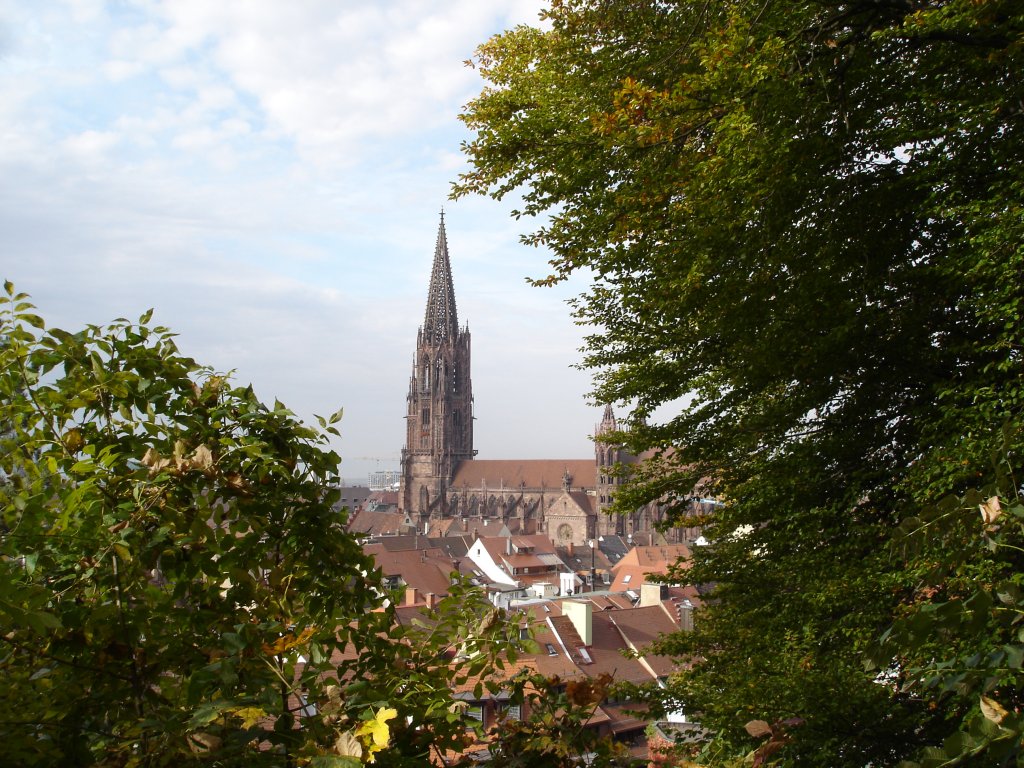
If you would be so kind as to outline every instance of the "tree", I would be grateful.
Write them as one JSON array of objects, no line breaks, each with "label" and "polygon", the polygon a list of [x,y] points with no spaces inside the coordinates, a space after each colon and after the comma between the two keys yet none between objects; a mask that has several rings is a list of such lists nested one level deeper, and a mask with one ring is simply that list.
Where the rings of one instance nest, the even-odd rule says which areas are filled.
[{"label": "tree", "polygon": [[702,479],[727,503],[707,524],[713,546],[697,550],[689,578],[715,587],[691,635],[675,637],[662,648],[699,663],[676,676],[663,703],[697,714],[715,736],[703,758],[719,765],[747,755],[796,765],[892,765],[947,733],[950,711],[864,670],[864,654],[920,585],[921,564],[891,556],[887,545],[898,523],[944,496],[993,481],[989,454],[1006,428],[1018,457],[1022,422],[1023,112],[1024,16],[1018,3],[963,0],[868,2],[647,2],[554,0],[544,30],[519,26],[481,45],[473,62],[488,85],[462,115],[475,137],[464,147],[472,166],[455,185],[455,194],[523,195],[516,216],[543,217],[523,242],[550,249],[552,272],[534,282],[545,286],[584,270],[594,282],[573,304],[578,321],[592,327],[583,363],[595,371],[594,399],[632,405],[631,428],[616,436],[634,452],[657,452],[615,501],[621,511],[661,498],[682,514],[691,488]]},{"label": "tree", "polygon": [[[416,765],[461,744],[466,727],[451,707],[451,682],[490,669],[512,645],[486,597],[459,580],[429,619],[434,629],[399,625],[373,563],[343,527],[346,513],[336,511],[339,457],[324,446],[341,413],[319,421],[322,432],[303,425],[279,402],[267,408],[246,388],[180,354],[168,329],[149,326],[150,312],[134,323],[123,320],[73,333],[47,328],[27,298],[7,283],[0,299],[0,654],[0,733],[5,761],[19,765],[149,766],[195,764],[278,766]],[[458,660],[445,653],[449,646],[464,649]]]},{"label": "tree", "polygon": [[521,705],[524,701],[528,703],[531,715],[527,720],[507,720],[494,730],[494,741],[490,746],[490,756],[494,763],[509,768],[573,768],[580,765],[599,766],[603,768],[637,768],[648,765],[648,760],[631,756],[628,746],[599,735],[598,731],[589,727],[599,705],[606,700],[613,689],[614,680],[611,674],[603,673],[595,677],[566,681],[556,676],[549,678],[541,674],[523,674],[512,680],[510,700]]},{"label": "tree", "polygon": [[1024,756],[1024,643],[1020,632],[1024,614],[1024,509],[1010,456],[1002,456],[996,467],[996,484],[985,490],[972,489],[962,498],[950,495],[902,522],[893,548],[917,568],[915,590],[905,601],[870,655],[872,670],[877,670],[884,680],[946,712],[947,722],[935,742],[921,751],[905,768],[937,768],[948,765],[997,766],[1019,764]]}]

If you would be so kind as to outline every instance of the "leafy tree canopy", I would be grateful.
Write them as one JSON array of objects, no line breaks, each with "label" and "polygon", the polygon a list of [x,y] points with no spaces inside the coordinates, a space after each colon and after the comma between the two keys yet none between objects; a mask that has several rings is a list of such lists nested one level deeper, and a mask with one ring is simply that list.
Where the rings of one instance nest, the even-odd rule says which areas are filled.
[{"label": "leafy tree canopy", "polygon": [[523,195],[519,216],[540,218],[524,242],[550,249],[552,272],[535,282],[546,285],[586,269],[595,280],[574,305],[577,319],[595,329],[585,342],[585,365],[595,370],[595,400],[633,405],[632,427],[619,437],[634,451],[659,452],[616,501],[623,511],[650,499],[683,500],[702,478],[728,503],[708,524],[713,546],[698,551],[689,577],[716,586],[693,634],[666,643],[666,650],[701,661],[672,684],[665,703],[697,714],[716,737],[704,757],[722,763],[757,749],[756,760],[822,766],[894,764],[955,729],[966,700],[940,706],[863,668],[866,653],[922,585],[924,563],[887,546],[898,523],[946,495],[995,482],[991,452],[1018,463],[1021,438],[1024,244],[1024,8],[1009,0],[850,2],[553,0],[543,29],[517,27],[481,45],[473,62],[487,84],[462,117],[475,136],[465,147],[472,168],[456,183],[455,194]]},{"label": "leafy tree canopy", "polygon": [[324,446],[341,413],[319,421],[322,432],[302,424],[279,402],[268,408],[253,393],[179,353],[168,329],[123,320],[73,333],[47,328],[25,295],[8,283],[0,300],[0,693],[0,762],[13,765],[190,766],[286,766],[421,765],[464,746],[467,725],[452,706],[451,686],[479,676],[481,689],[498,685],[490,674],[513,654],[504,623],[480,592],[457,580],[446,598],[416,625],[399,625],[373,562],[343,528],[346,515],[336,509],[339,458]]}]

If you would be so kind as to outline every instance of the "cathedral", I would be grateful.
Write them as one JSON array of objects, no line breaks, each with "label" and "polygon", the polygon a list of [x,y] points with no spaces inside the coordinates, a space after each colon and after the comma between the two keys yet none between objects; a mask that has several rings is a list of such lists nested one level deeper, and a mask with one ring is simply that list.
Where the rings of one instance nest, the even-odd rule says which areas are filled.
[{"label": "cathedral", "polygon": [[[546,534],[555,544],[580,546],[600,536],[614,535],[654,541],[681,542],[689,532],[681,528],[659,533],[655,528],[663,513],[658,504],[651,504],[629,515],[606,515],[619,478],[610,471],[617,464],[631,464],[639,460],[616,446],[595,440],[595,456],[585,459],[477,459],[473,444],[473,403],[469,325],[459,326],[443,212],[437,237],[423,325],[418,330],[406,410],[406,444],[402,452],[399,509],[422,532],[452,518],[502,520],[511,530]],[[618,429],[610,404],[595,431],[596,438]]]}]

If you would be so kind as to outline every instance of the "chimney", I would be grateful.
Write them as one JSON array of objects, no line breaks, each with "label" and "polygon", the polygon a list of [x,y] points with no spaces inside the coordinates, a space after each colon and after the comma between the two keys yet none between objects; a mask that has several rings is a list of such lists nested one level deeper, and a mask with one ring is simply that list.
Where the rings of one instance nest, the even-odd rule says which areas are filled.
[{"label": "chimney", "polygon": [[640,586],[640,596],[639,607],[646,607],[659,604],[667,595],[667,586],[659,583],[645,583]]},{"label": "chimney", "polygon": [[427,606],[431,609],[435,608],[437,603],[437,599],[436,594],[432,592],[428,592],[425,597]]},{"label": "chimney", "polygon": [[411,586],[407,586],[405,594],[405,606],[412,606],[416,604],[417,596],[417,591],[415,587]]},{"label": "chimney", "polygon": [[592,629],[593,625],[592,612],[592,605],[590,601],[564,600],[562,604],[562,611],[570,620],[586,646],[592,646]]},{"label": "chimney", "polygon": [[680,628],[684,631],[693,631],[693,603],[688,599],[684,599],[679,609],[680,619]]},{"label": "chimney", "polygon": [[571,540],[567,546],[567,552],[569,557],[573,557],[574,555],[574,544]]}]

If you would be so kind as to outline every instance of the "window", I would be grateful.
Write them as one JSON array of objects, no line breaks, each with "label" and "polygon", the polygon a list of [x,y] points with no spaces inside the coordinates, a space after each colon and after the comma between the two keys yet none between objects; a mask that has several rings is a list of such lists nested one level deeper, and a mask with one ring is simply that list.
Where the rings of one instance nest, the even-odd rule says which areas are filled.
[{"label": "window", "polygon": [[517,704],[502,705],[499,711],[501,717],[507,720],[521,720],[521,706]]},{"label": "window", "polygon": [[626,574],[624,578],[623,579],[623,584],[628,584],[631,580],[631,574]]},{"label": "window", "polygon": [[545,645],[549,656],[557,656],[558,654],[556,649],[554,645],[550,643],[546,643]]},{"label": "window", "polygon": [[471,703],[464,709],[464,715],[467,721],[467,725],[471,725],[475,722],[484,723],[484,714],[483,705],[478,703]]}]

